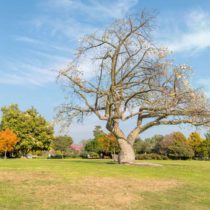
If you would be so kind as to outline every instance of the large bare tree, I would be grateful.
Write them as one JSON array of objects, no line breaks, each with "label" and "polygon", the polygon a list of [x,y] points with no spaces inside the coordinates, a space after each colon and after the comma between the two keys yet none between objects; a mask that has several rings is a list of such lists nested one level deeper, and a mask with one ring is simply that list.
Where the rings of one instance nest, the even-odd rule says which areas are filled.
[{"label": "large bare tree", "polygon": [[[121,150],[119,157],[119,163],[125,163],[135,161],[135,156],[133,146],[135,139],[144,131],[154,126],[161,125],[173,125],[185,123],[196,125],[208,125],[210,121],[210,110],[207,98],[201,91],[193,89],[189,82],[189,78],[191,70],[187,65],[174,65],[172,61],[168,59],[168,51],[154,45],[150,36],[152,29],[153,18],[149,15],[142,11],[141,15],[128,17],[128,18],[115,21],[112,25],[102,32],[98,32],[91,35],[85,36],[74,59],[67,67],[58,73],[64,85],[69,91],[71,103],[62,104],[58,116],[71,122],[73,118],[81,119],[90,114],[94,114],[101,120],[106,121],[106,127],[118,140]],[[127,136],[120,127],[120,122],[134,118],[133,128]],[[88,61],[90,62],[85,66],[84,63]]]}]

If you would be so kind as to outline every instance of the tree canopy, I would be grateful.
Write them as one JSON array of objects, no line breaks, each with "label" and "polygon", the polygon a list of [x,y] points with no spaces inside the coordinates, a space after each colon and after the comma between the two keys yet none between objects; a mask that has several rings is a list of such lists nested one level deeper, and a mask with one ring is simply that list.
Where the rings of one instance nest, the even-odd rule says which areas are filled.
[{"label": "tree canopy", "polygon": [[70,150],[70,146],[73,142],[72,138],[69,136],[66,135],[62,136],[56,136],[52,142],[52,147],[53,149],[61,152],[62,156],[65,154],[65,151],[66,153],[69,148]]},{"label": "tree canopy", "polygon": [[18,139],[15,133],[14,133],[9,129],[8,128],[2,131],[0,131],[0,152],[4,152],[5,157],[6,159],[6,156],[7,152],[12,151],[13,151],[15,146],[18,141]]},{"label": "tree canopy", "polygon": [[15,151],[20,155],[26,155],[29,151],[44,150],[48,150],[48,149],[50,145],[52,139],[53,141],[53,129],[52,125],[45,120],[34,108],[29,109],[25,111],[21,111],[17,105],[10,105],[12,106],[4,107],[2,109],[2,120],[0,125],[2,130],[9,128],[10,129],[16,134],[19,140],[15,147]]},{"label": "tree canopy", "polygon": [[115,136],[111,133],[106,133],[102,130],[101,126],[96,126],[93,132],[93,139],[90,139],[85,145],[85,150],[88,152],[94,152],[99,154],[102,153],[105,155],[109,155],[118,153],[119,151],[119,145]]}]

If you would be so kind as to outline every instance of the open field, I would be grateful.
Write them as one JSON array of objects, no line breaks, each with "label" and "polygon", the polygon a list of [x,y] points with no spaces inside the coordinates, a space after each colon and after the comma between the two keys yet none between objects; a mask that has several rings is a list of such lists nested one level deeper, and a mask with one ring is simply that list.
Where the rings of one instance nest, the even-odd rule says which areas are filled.
[{"label": "open field", "polygon": [[111,161],[93,160],[20,160],[0,160],[0,210],[53,210],[57,210],[114,209],[118,210],[125,209],[164,209],[162,210],[176,209],[197,210],[210,209],[210,162],[200,161],[151,161],[163,165],[163,167],[133,166],[129,166],[113,164]]}]

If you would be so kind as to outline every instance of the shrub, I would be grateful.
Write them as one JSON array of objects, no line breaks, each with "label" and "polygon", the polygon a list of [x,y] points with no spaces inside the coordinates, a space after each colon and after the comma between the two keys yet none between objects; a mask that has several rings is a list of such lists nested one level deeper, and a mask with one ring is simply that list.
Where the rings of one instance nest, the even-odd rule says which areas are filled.
[{"label": "shrub", "polygon": [[88,155],[89,153],[89,158],[96,159],[97,159],[99,158],[99,154],[95,152],[89,152]]},{"label": "shrub", "polygon": [[34,155],[47,157],[49,152],[50,151],[36,150],[38,151],[33,151],[30,153],[28,154]]},{"label": "shrub", "polygon": [[88,158],[88,152],[84,151],[82,153],[81,151],[80,157],[83,158]]},{"label": "shrub", "polygon": [[166,160],[169,158],[166,156],[153,153],[149,153],[151,154],[137,154],[136,156],[136,160]]},{"label": "shrub", "polygon": [[64,154],[64,157],[69,158],[75,158],[79,157],[79,154],[73,150],[69,148],[67,148]]},{"label": "shrub", "polygon": [[50,157],[50,159],[62,159],[64,157],[62,155],[58,154],[55,155]]}]

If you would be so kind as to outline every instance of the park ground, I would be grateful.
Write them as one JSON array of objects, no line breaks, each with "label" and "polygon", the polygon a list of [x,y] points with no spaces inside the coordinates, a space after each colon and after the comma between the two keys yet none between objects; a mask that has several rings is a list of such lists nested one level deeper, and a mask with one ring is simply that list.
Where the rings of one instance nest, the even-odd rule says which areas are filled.
[{"label": "park ground", "polygon": [[30,160],[13,159],[15,160],[0,160],[0,209],[3,210],[97,210],[107,209],[120,210],[141,210],[145,209],[164,210],[199,210],[210,209],[210,161],[152,161],[150,162],[162,164],[162,167],[117,165],[109,160],[87,160],[77,159],[55,160],[46,160],[42,159]]}]

